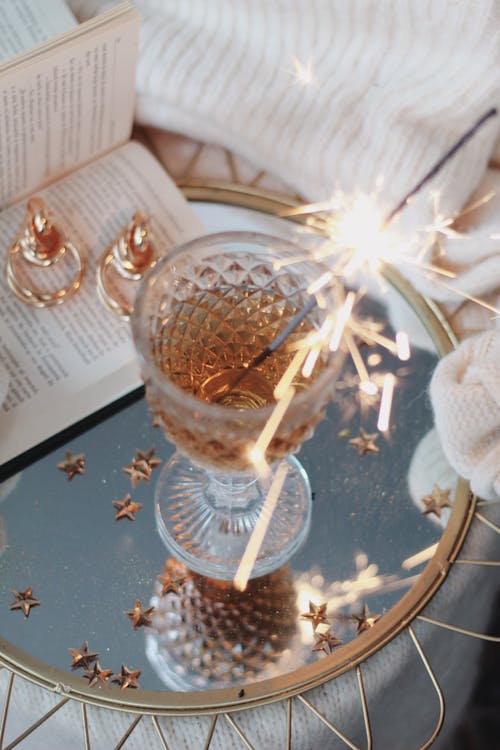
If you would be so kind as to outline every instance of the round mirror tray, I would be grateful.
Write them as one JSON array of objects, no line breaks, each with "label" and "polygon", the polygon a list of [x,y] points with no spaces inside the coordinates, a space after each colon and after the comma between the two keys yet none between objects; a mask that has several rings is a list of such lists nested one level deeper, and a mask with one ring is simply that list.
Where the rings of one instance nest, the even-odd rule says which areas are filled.
[{"label": "round mirror tray", "polygon": [[[402,691],[422,683],[421,747],[440,730],[444,712],[440,659],[457,659],[485,621],[489,569],[479,559],[499,555],[491,546],[496,535],[495,507],[479,503],[446,463],[433,424],[428,385],[438,358],[454,347],[454,335],[436,306],[416,293],[399,275],[387,270],[382,286],[364,294],[357,308],[360,324],[370,335],[356,337],[355,357],[347,357],[326,417],[297,454],[311,481],[313,501],[312,525],[305,543],[287,565],[264,577],[251,580],[244,592],[190,572],[170,557],[155,527],[154,496],[157,468],[134,488],[126,471],[137,451],[150,451],[164,464],[175,450],[154,425],[145,400],[139,392],[84,430],[78,431],[0,485],[0,662],[4,667],[0,693],[0,747],[15,747],[22,733],[5,745],[16,687],[13,675],[51,693],[52,702],[32,713],[33,725],[25,731],[26,739],[69,703],[81,710],[82,747],[101,747],[87,714],[92,705],[131,713],[130,721],[107,747],[131,743],[139,721],[148,722],[158,747],[258,747],[263,727],[244,723],[245,710],[279,706],[280,747],[314,747],[300,737],[308,721],[328,738],[316,747],[371,747],[372,737],[386,732],[375,724],[396,711],[397,692],[385,693],[395,673]],[[304,226],[274,215],[291,202],[250,188],[202,185],[184,189],[209,232],[233,229],[253,229],[302,241]],[[459,566],[478,576],[477,617],[467,609],[451,584],[456,561],[473,563]],[[393,374],[394,392],[388,430],[377,429],[385,373]],[[171,739],[178,730],[160,722],[197,715],[194,744]],[[85,472],[69,481],[57,467],[67,452],[85,455]],[[26,618],[9,606],[17,592],[30,588],[38,603]],[[399,330],[409,334],[411,357],[399,359],[388,343]],[[141,507],[117,523],[117,503],[129,494]],[[368,370],[378,392],[360,390],[360,367]],[[479,539],[464,558],[473,525],[479,526]],[[137,604],[146,613],[135,629],[132,614]],[[328,697],[325,686],[336,683],[342,688]],[[98,652],[98,663],[84,654],[86,641],[90,652]],[[393,725],[405,726],[404,710]],[[105,676],[116,675],[116,685]]]}]

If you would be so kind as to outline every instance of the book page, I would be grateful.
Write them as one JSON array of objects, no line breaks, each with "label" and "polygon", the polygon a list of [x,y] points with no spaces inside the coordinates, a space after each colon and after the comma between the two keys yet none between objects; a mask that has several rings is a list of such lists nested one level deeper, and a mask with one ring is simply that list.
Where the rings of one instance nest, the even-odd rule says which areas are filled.
[{"label": "book page", "polygon": [[77,25],[77,21],[63,0],[8,0],[1,0],[0,9],[0,60],[6,59],[20,52],[31,48],[39,43],[63,33]]},{"label": "book page", "polygon": [[135,71],[138,41],[139,15],[125,6],[113,13],[108,13],[100,25],[89,22],[87,33],[83,24],[58,43],[48,43],[26,55],[0,66],[0,208],[128,140],[132,127],[135,93]]},{"label": "book page", "polygon": [[[151,154],[140,144],[131,142],[38,193],[63,226],[70,227],[69,238],[87,257],[87,269],[82,286],[75,296],[58,307],[37,309],[18,300],[8,287],[3,273],[0,279],[0,359],[8,371],[10,383],[6,399],[0,407],[0,465],[124,395],[141,383],[128,323],[107,308],[98,297],[95,280],[97,258],[137,210],[142,210],[150,215],[159,253],[163,254],[174,245],[205,233],[203,227],[183,196]],[[0,213],[0,261],[5,264],[5,256],[23,221],[26,206],[24,201]],[[39,273],[49,274],[55,269],[45,269]]]}]

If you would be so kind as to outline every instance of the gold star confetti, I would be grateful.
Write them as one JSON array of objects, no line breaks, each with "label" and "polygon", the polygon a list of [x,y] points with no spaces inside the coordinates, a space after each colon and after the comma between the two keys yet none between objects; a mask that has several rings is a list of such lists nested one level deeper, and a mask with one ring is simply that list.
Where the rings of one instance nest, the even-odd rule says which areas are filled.
[{"label": "gold star confetti", "polygon": [[139,686],[137,680],[141,673],[141,670],[137,670],[129,669],[126,665],[122,664],[121,673],[113,675],[111,679],[113,683],[119,684],[121,689],[132,688],[138,688]]},{"label": "gold star confetti", "polygon": [[146,451],[143,451],[139,449],[136,450],[136,457],[135,462],[144,461],[148,466],[150,470],[152,470],[161,464],[161,460],[154,455],[155,451],[154,448],[151,448]]},{"label": "gold star confetti", "polygon": [[379,448],[375,444],[376,439],[379,437],[378,433],[368,433],[362,428],[359,429],[359,437],[355,438],[349,440],[349,444],[358,449],[358,454],[361,458],[366,452],[379,453]]},{"label": "gold star confetti", "polygon": [[67,479],[70,480],[77,474],[82,475],[85,473],[85,459],[84,454],[79,454],[74,456],[67,450],[65,461],[58,463],[57,468],[62,471],[65,471],[67,475]]},{"label": "gold star confetti", "polygon": [[325,654],[332,653],[333,649],[341,645],[342,644],[342,640],[336,638],[333,634],[330,628],[324,632],[315,634],[316,640],[315,644],[312,648],[312,651],[315,652],[323,651]]},{"label": "gold star confetti", "polygon": [[140,600],[136,600],[135,605],[133,609],[125,613],[132,621],[134,630],[137,630],[138,628],[143,626],[148,627],[152,627],[152,621],[151,616],[154,611],[154,607],[152,606],[146,609],[142,607]]},{"label": "gold star confetti", "polygon": [[177,575],[172,572],[173,571],[168,571],[165,575],[161,575],[157,576],[157,580],[162,584],[162,588],[161,595],[164,596],[167,594],[172,593],[178,595],[180,587],[183,585],[186,579],[186,576],[181,574]]},{"label": "gold star confetti", "polygon": [[434,513],[439,518],[441,518],[443,508],[451,507],[450,496],[451,489],[442,489],[436,484],[435,484],[431,493],[423,497],[422,500],[425,506],[422,511],[423,515]]},{"label": "gold star confetti", "polygon": [[145,460],[141,460],[133,459],[130,465],[122,467],[123,471],[130,476],[132,487],[135,488],[140,481],[148,481],[151,474],[151,469]]},{"label": "gold star confetti", "polygon": [[85,677],[89,680],[88,687],[93,687],[100,681],[103,683],[107,683],[112,673],[112,669],[102,669],[98,661],[96,661],[92,669],[85,669],[83,673]]},{"label": "gold star confetti", "polygon": [[99,654],[96,652],[90,652],[87,641],[84,642],[79,649],[75,649],[69,648],[68,651],[73,658],[71,666],[72,669],[76,669],[82,667],[88,669],[90,665],[98,659]]},{"label": "gold star confetti", "polygon": [[14,595],[15,599],[10,605],[10,610],[21,609],[24,613],[25,617],[28,618],[30,613],[30,609],[40,605],[40,601],[33,597],[33,592],[32,587],[28,587],[24,592],[20,592],[16,590],[11,591]]},{"label": "gold star confetti", "polygon": [[361,614],[355,614],[351,615],[351,618],[358,622],[356,632],[357,635],[373,627],[376,622],[380,619],[381,615],[379,614],[372,614],[368,607],[365,603]]},{"label": "gold star confetti", "polygon": [[306,620],[311,621],[313,629],[315,632],[319,624],[324,623],[329,623],[328,619],[326,615],[327,603],[317,605],[310,601],[309,602],[309,612],[300,614],[300,620]]},{"label": "gold star confetti", "polygon": [[126,518],[131,521],[135,521],[135,513],[139,511],[142,507],[142,503],[133,502],[131,495],[127,493],[123,500],[114,500],[113,505],[117,511],[115,518],[116,521]]}]

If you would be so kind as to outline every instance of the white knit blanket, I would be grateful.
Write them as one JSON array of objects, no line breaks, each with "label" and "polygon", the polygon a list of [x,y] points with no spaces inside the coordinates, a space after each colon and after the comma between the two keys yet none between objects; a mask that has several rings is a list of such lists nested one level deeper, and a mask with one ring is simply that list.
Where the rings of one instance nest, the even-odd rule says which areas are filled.
[{"label": "white knit blanket", "polygon": [[[347,193],[372,192],[383,177],[378,199],[384,210],[393,207],[459,136],[492,106],[500,107],[500,0],[403,0],[140,0],[135,2],[142,15],[141,49],[137,79],[137,121],[226,147],[263,169],[275,174],[309,200],[326,200],[337,188]],[[444,363],[439,366],[432,392],[441,440],[451,463],[472,481],[472,488],[492,498],[499,492],[496,470],[500,464],[500,366],[498,345],[493,346],[489,363],[479,358],[484,350],[472,342],[464,342],[459,355],[462,369],[474,365],[475,385],[473,390]],[[438,249],[446,251],[446,258],[433,257],[458,275],[446,288],[409,272],[416,287],[447,304],[462,333],[495,325],[494,312],[463,304],[463,294],[490,295],[487,300],[495,307],[500,281],[500,201],[498,197],[469,217],[462,239],[442,237]],[[398,227],[408,235],[408,247],[415,248],[416,233],[435,219],[436,207],[442,216],[455,216],[476,189],[484,195],[492,184],[500,191],[499,170],[486,171],[488,163],[500,163],[499,141],[500,117],[491,120],[402,213]],[[87,18],[110,3],[99,0],[69,0],[78,17]],[[473,433],[468,441],[451,441],[457,427],[466,424]],[[491,408],[488,424],[472,419],[487,402]]]}]

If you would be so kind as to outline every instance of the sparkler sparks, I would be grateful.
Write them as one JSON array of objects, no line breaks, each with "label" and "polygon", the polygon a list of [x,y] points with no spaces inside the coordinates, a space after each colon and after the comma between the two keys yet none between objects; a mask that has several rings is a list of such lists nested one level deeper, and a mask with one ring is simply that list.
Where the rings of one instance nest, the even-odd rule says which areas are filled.
[{"label": "sparkler sparks", "polygon": [[436,551],[438,544],[436,543],[405,559],[402,563],[402,568],[408,571],[431,559]]},{"label": "sparkler sparks", "polygon": [[[350,578],[331,581],[327,586],[324,577],[317,567],[301,574],[296,581],[297,598],[296,602],[298,612],[306,612],[309,608],[309,602],[323,602],[331,620],[338,623],[351,619],[340,613],[346,609],[351,610],[360,608],[367,598],[377,594],[408,589],[419,579],[418,575],[402,576],[398,574],[381,573],[378,565],[374,563],[369,563],[367,556],[363,551],[355,555],[355,570]],[[311,621],[299,619],[298,626],[301,641],[308,646],[311,642]],[[329,625],[317,624],[320,631]]]},{"label": "sparkler sparks", "polygon": [[395,376],[391,373],[387,373],[384,378],[384,382],[377,425],[379,431],[384,432],[389,429],[391,409],[395,383]]},{"label": "sparkler sparks", "polygon": [[261,465],[264,459],[266,451],[285,413],[295,394],[295,388],[289,387],[285,393],[278,401],[276,406],[254,445],[251,449],[249,455],[252,462],[257,465]]},{"label": "sparkler sparks", "polygon": [[234,585],[239,591],[244,591],[260,549],[271,517],[278,501],[280,494],[288,472],[288,465],[283,461],[279,466],[273,478],[259,516],[251,535],[248,543],[234,578]]},{"label": "sparkler sparks", "polygon": [[304,63],[295,56],[292,59],[293,71],[291,72],[294,82],[304,87],[313,86],[317,87],[318,83],[313,68],[313,63],[309,60]]},{"label": "sparkler sparks", "polygon": [[401,361],[405,361],[409,360],[411,355],[409,341],[407,333],[400,331],[396,333],[395,339],[397,350],[397,356]]},{"label": "sparkler sparks", "polygon": [[351,290],[347,295],[344,303],[337,313],[336,324],[329,342],[329,347],[330,351],[334,352],[338,350],[344,330],[351,315],[356,296]]},{"label": "sparkler sparks", "polygon": [[[255,366],[286,342],[287,337],[316,305],[324,306],[317,296],[326,286],[343,288],[361,271],[380,281],[380,272],[385,265],[411,264],[426,277],[499,315],[500,311],[479,299],[445,283],[442,277],[455,278],[455,273],[426,261],[427,251],[435,246],[437,235],[442,234],[452,240],[461,237],[455,226],[459,216],[446,217],[439,213],[437,196],[434,196],[434,221],[411,238],[399,236],[392,223],[409,202],[477,132],[488,120],[497,114],[497,109],[491,109],[462,135],[390,212],[382,212],[377,194],[348,196],[338,192],[330,200],[284,210],[280,216],[295,216],[321,213],[327,239],[320,248],[305,257],[328,262],[330,269],[309,285],[310,300],[303,310],[299,312],[273,343],[248,366]],[[327,317],[323,326],[315,337],[310,336],[299,342],[293,359],[274,391],[277,403],[261,434],[249,451],[250,460],[262,475],[270,470],[265,459],[266,451],[295,394],[293,380],[301,368],[303,377],[311,377],[316,362],[323,348],[335,352],[342,348],[349,353],[358,375],[360,391],[370,398],[378,397],[379,387],[368,370],[355,339],[381,346],[404,362],[411,356],[407,333],[399,331],[394,342],[353,315],[354,306],[359,296],[352,291],[338,293],[339,305]],[[389,372],[384,375],[377,427],[382,433],[389,430],[396,376]],[[252,535],[243,557],[248,568],[249,560],[253,560],[249,569],[237,573],[234,585],[245,586],[258,553],[256,538],[262,542],[268,522],[262,513],[258,521],[260,537]],[[301,85],[311,85],[314,81],[311,64],[304,65],[294,57],[295,78]],[[463,210],[468,212],[490,199],[490,195]],[[300,262],[298,258],[281,264]],[[273,494],[273,508],[277,501]]]}]

